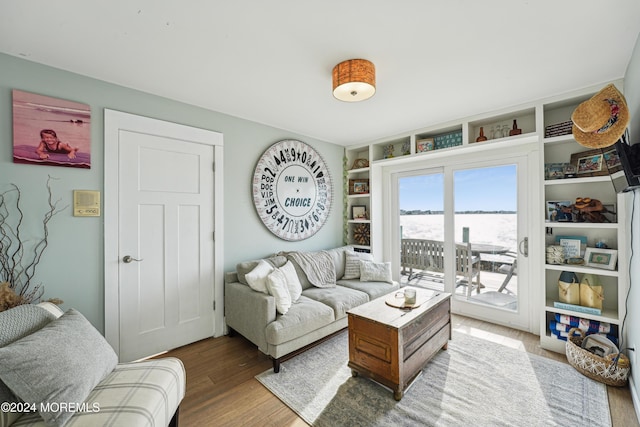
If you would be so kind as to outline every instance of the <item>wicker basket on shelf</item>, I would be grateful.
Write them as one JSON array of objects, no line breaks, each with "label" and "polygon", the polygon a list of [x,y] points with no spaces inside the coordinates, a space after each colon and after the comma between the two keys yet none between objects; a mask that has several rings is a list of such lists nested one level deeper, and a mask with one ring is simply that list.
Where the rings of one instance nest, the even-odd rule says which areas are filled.
[{"label": "wicker basket on shelf", "polygon": [[[568,361],[574,368],[587,377],[611,386],[621,387],[626,385],[630,371],[630,362],[627,356],[621,353],[615,354],[611,354],[605,357],[601,357],[590,352],[582,348],[582,343],[585,337],[584,332],[578,328],[572,328],[569,332],[566,347],[566,354]],[[580,335],[573,335],[577,333]]]}]

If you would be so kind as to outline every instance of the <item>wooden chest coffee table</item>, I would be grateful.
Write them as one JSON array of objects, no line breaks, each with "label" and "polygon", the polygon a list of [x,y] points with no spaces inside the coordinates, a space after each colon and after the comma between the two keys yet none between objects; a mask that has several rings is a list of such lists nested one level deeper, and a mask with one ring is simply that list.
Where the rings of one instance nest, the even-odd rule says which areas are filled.
[{"label": "wooden chest coffee table", "polygon": [[406,389],[420,372],[424,366],[441,348],[446,350],[451,334],[450,300],[451,294],[419,288],[414,288],[417,292],[417,303],[424,302],[409,311],[388,305],[387,298],[393,298],[394,294],[376,299],[348,311],[349,349],[349,360],[348,365],[351,369],[353,376],[362,375],[372,379],[392,389],[396,400],[401,400]]}]

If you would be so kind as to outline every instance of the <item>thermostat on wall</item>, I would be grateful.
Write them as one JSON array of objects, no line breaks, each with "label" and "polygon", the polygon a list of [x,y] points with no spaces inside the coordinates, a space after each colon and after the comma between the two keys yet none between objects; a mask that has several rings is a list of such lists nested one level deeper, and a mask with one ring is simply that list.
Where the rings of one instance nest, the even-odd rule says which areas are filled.
[{"label": "thermostat on wall", "polygon": [[73,204],[74,208],[73,212],[74,216],[81,216],[85,217],[90,216],[100,216],[100,191],[82,190],[74,190],[73,195]]}]

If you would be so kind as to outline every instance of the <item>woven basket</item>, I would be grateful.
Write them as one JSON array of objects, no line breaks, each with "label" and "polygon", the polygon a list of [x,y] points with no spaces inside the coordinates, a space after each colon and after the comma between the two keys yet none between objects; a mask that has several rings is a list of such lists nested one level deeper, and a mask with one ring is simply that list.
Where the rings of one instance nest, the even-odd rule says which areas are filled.
[{"label": "woven basket", "polygon": [[[566,346],[566,355],[569,362],[574,368],[587,377],[611,386],[621,387],[626,385],[630,371],[630,361],[624,354],[620,353],[616,364],[613,359],[616,355],[610,355],[604,358],[589,352],[581,347],[583,339],[585,338],[584,332],[578,328],[572,328],[569,333]],[[573,336],[576,331],[580,335]]]}]

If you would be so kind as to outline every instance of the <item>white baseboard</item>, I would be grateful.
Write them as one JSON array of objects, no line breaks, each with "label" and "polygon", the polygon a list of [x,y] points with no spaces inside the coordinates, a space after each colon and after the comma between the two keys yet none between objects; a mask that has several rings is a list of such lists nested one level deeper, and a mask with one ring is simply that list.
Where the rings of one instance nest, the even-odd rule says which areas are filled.
[{"label": "white baseboard", "polygon": [[633,376],[630,376],[629,381],[629,385],[630,387],[632,400],[636,414],[637,419],[640,421],[640,402]]}]

